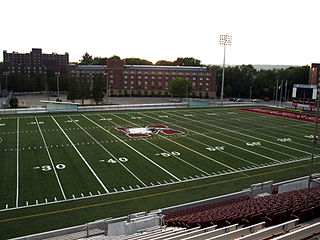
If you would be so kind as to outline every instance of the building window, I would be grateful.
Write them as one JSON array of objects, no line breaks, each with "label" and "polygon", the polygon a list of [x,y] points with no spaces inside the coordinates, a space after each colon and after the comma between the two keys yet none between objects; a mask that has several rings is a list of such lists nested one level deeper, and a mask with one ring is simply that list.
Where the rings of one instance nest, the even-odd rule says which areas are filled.
[{"label": "building window", "polygon": [[195,76],[194,78],[193,76],[192,80],[196,80]]},{"label": "building window", "polygon": [[189,77],[186,77],[186,80],[189,80]]},{"label": "building window", "polygon": [[179,72],[179,75],[183,75],[183,73],[181,72]]},{"label": "building window", "polygon": [[125,75],[124,78],[127,79],[127,77],[129,76]]},{"label": "building window", "polygon": [[153,76],[150,78],[155,79],[155,77]]},{"label": "building window", "polygon": [[131,75],[131,79],[134,79],[134,77],[135,76]]},{"label": "building window", "polygon": [[209,77],[206,77],[207,82],[209,79]]},{"label": "building window", "polygon": [[161,85],[163,83],[160,81],[159,80],[158,85]]},{"label": "building window", "polygon": [[125,79],[124,84],[127,84],[127,81]]},{"label": "building window", "polygon": [[158,74],[162,74],[162,71],[158,71]]},{"label": "building window", "polygon": [[206,86],[209,86],[209,83],[206,83]]},{"label": "building window", "polygon": [[149,82],[145,81],[145,85],[149,84],[147,83]]},{"label": "building window", "polygon": [[132,70],[129,72],[132,74],[134,74],[134,71]]},{"label": "building window", "polygon": [[148,71],[144,71],[144,74],[148,74]]},{"label": "building window", "polygon": [[141,79],[141,76],[138,76],[138,79]]},{"label": "building window", "polygon": [[199,78],[201,82],[203,79],[202,77]]},{"label": "building window", "polygon": [[145,76],[145,79],[148,79],[148,76]]}]

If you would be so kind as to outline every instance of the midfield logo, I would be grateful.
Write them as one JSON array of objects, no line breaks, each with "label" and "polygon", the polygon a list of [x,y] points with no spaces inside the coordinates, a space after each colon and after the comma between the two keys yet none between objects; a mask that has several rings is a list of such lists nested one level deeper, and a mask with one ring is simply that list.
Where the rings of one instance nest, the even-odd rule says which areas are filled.
[{"label": "midfield logo", "polygon": [[135,127],[123,127],[115,128],[119,131],[121,131],[125,133],[128,137],[132,138],[143,137],[147,137],[152,135],[153,134],[157,134],[162,133],[166,135],[184,134],[184,132],[177,130],[172,129],[164,125],[151,125],[143,128]]}]

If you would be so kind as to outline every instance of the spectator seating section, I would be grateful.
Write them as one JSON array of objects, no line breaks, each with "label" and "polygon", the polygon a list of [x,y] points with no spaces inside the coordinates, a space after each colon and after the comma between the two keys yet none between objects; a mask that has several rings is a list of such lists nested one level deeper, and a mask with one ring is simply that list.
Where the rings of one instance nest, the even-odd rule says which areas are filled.
[{"label": "spectator seating section", "polygon": [[218,228],[234,224],[244,225],[244,227],[265,221],[266,226],[276,225],[290,220],[298,218],[300,223],[307,221],[320,216],[320,187],[310,188],[309,202],[307,206],[305,205],[307,192],[307,189],[302,189],[289,192],[274,194],[268,196],[252,199],[246,196],[205,205],[170,213],[165,216],[165,222],[167,226],[193,228],[199,226],[203,228],[210,226],[217,225]]}]

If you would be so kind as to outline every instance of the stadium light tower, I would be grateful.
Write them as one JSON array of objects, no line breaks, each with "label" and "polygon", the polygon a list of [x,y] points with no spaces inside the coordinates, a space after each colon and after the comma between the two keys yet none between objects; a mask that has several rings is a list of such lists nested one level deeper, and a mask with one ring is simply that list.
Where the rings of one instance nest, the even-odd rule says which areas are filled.
[{"label": "stadium light tower", "polygon": [[220,39],[219,43],[224,46],[224,50],[223,65],[222,76],[221,93],[220,105],[223,106],[223,102],[224,88],[224,80],[225,64],[225,58],[226,50],[226,46],[231,46],[232,40],[232,36],[230,35],[220,35]]}]

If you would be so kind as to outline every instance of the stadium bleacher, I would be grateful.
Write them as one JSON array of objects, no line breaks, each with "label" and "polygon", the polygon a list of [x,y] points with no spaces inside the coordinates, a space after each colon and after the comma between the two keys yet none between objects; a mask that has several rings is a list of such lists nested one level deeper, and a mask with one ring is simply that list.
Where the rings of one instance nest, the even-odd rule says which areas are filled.
[{"label": "stadium bleacher", "polygon": [[165,223],[169,226],[192,228],[198,226],[204,228],[213,225],[220,227],[236,224],[248,226],[264,221],[266,222],[266,226],[276,225],[286,221],[298,218],[300,222],[304,222],[320,216],[320,187],[311,188],[310,195],[310,201],[308,205],[305,205],[305,202],[307,191],[306,189],[297,190],[289,192],[274,194],[268,196],[251,199],[245,196],[234,199],[206,205],[176,212],[170,213],[165,216]]},{"label": "stadium bleacher", "polygon": [[[297,239],[301,240],[320,235],[320,186],[310,188],[309,203],[306,205],[306,199],[307,189],[302,189],[279,193],[275,191],[270,195],[261,197],[251,198],[247,195],[233,198],[212,203],[172,212],[165,214],[164,219],[165,225],[163,225],[163,217],[159,218],[159,225],[139,230],[132,234],[112,235],[106,232],[95,236],[80,238],[90,240],[122,240],[126,239],[135,240],[178,240],[182,239],[189,240],[196,240],[213,239],[218,240],[237,239],[242,240],[265,239]],[[150,216],[159,216],[161,210],[157,210],[151,215],[141,213],[130,216],[127,221],[121,220],[124,224],[131,223],[139,223],[143,225],[142,219],[150,219]],[[49,238],[52,239],[79,239],[79,237],[72,238],[72,234],[65,238]],[[38,235],[27,239],[40,239]]]}]

